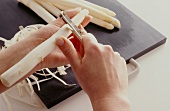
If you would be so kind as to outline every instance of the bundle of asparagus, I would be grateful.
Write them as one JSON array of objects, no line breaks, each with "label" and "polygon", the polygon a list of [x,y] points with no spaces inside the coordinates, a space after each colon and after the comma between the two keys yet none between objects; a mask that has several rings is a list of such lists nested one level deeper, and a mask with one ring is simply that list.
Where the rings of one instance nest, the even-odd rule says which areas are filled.
[{"label": "bundle of asparagus", "polygon": [[61,10],[65,10],[74,8],[79,7],[83,8],[81,9],[86,9],[88,10],[90,14],[93,18],[91,22],[97,25],[105,28],[110,30],[114,29],[114,27],[120,28],[121,26],[120,21],[117,19],[115,17],[116,14],[112,11],[108,9],[97,5],[84,0],[17,0],[27,6],[40,16],[43,19],[48,23],[49,23],[56,19],[55,18],[54,16],[58,16]]}]

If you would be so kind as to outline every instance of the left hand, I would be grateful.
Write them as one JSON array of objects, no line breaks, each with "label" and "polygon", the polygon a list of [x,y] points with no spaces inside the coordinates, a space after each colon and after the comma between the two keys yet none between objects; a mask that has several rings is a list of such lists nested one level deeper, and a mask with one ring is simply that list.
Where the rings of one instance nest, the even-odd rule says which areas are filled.
[{"label": "left hand", "polygon": [[[50,37],[62,27],[65,23],[62,19],[58,18],[52,23],[47,25],[35,32],[30,35],[29,37],[22,40],[18,42],[13,45],[2,51],[0,51],[0,75],[2,74],[18,62],[24,57],[32,50]],[[43,61],[36,66],[25,76],[20,80],[17,82],[19,82],[29,76],[36,71],[41,69],[44,68],[53,68],[59,66],[68,64],[68,60],[66,58],[60,50],[61,49],[56,48],[53,52],[48,55]],[[66,11],[67,15],[71,18],[75,16],[80,10],[81,9],[77,8],[75,9]],[[91,18],[90,16],[87,16],[82,23],[83,26],[85,26],[90,22]],[[4,92],[5,90],[10,89],[3,85],[1,81],[0,82],[0,93]]]},{"label": "left hand", "polygon": [[[65,23],[61,18],[57,18],[54,22],[45,26],[37,31],[33,33],[27,38],[23,40],[18,42],[12,46],[3,51],[0,51],[0,62],[1,60],[0,66],[3,66],[4,70],[1,70],[0,73],[1,74],[5,71],[11,67],[19,61],[33,49],[46,40],[50,37],[62,27]],[[56,48],[53,52],[48,55],[43,61],[37,65],[35,69],[38,70],[42,69],[43,68],[53,68],[59,66],[68,64],[68,61],[60,50],[61,49]],[[68,10],[66,11],[67,15],[71,18],[75,16],[80,10],[80,8],[75,8],[77,9]],[[83,26],[85,26],[90,22],[91,18],[90,16],[87,16],[82,23]],[[5,64],[6,67],[4,67],[4,65],[2,64]],[[11,56],[12,55],[14,56]]]},{"label": "left hand", "polygon": [[[37,68],[40,69],[48,67],[49,68],[53,68],[59,66],[65,65],[69,63],[64,54],[62,53],[58,47],[54,50],[54,51],[47,56],[42,62],[37,65]],[[51,24],[49,24],[45,27],[44,27],[37,32],[34,36],[38,35],[37,38],[42,39],[42,42],[47,39],[60,29],[60,27],[61,27],[66,23],[61,19],[59,18]],[[71,18],[75,16],[80,10],[81,9],[75,9],[71,10],[68,10],[66,11],[67,15]],[[87,16],[82,23],[82,24],[84,27],[89,23],[92,18],[89,16]]]}]

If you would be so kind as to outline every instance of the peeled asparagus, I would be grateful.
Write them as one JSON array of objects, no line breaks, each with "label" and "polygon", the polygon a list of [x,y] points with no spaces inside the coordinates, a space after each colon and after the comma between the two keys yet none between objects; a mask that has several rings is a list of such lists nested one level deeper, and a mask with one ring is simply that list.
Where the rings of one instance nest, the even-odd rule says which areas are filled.
[{"label": "peeled asparagus", "polygon": [[52,15],[40,5],[36,2],[33,0],[19,0],[17,1],[22,3],[31,9],[38,15],[48,23],[49,23],[53,22],[56,18]]},{"label": "peeled asparagus", "polygon": [[114,25],[115,27],[120,28],[121,26],[120,21],[117,19],[108,15],[107,14],[102,12],[94,7],[92,7],[88,5],[86,5],[75,0],[48,0],[48,1],[57,6],[60,6],[58,5],[72,8],[80,7],[84,9],[88,9],[90,13],[91,16],[92,14],[92,16],[102,20],[110,23]]},{"label": "peeled asparagus", "polygon": [[62,11],[49,2],[46,2],[42,0],[35,0],[41,5],[52,14],[57,17],[58,17],[58,16],[60,13]]},{"label": "peeled asparagus", "polygon": [[[10,87],[12,85],[27,74],[28,73],[40,62],[49,54],[56,48],[55,41],[56,38],[61,36],[68,37],[72,32],[66,23],[61,29],[60,29],[53,35],[48,39],[34,49],[28,54],[20,61],[16,64],[1,75],[0,78],[2,82],[5,86]],[[72,20],[77,26],[84,20],[85,16],[89,14],[88,10],[81,10],[77,15],[72,18]]]},{"label": "peeled asparagus", "polygon": [[85,0],[75,0],[78,2],[82,3],[82,4],[90,6],[95,8],[96,9],[101,11],[105,13],[110,16],[116,16],[116,14],[112,11],[106,8],[100,6],[92,3]]},{"label": "peeled asparagus", "polygon": [[70,7],[59,5],[55,4],[55,6],[62,10],[68,10],[73,8],[71,7]]},{"label": "peeled asparagus", "polygon": [[[112,24],[102,20],[95,17],[92,17],[94,18],[90,21],[93,23],[97,25],[105,28],[110,30],[114,29],[114,26]],[[64,6],[58,5],[54,5],[56,6],[60,9],[62,10],[66,10],[71,9],[71,8]],[[92,15],[91,14],[91,16],[92,16]]]},{"label": "peeled asparagus", "polygon": [[91,22],[97,25],[105,28],[110,30],[114,29],[114,26],[111,24],[107,22],[101,20],[97,18],[93,17],[93,18]]}]

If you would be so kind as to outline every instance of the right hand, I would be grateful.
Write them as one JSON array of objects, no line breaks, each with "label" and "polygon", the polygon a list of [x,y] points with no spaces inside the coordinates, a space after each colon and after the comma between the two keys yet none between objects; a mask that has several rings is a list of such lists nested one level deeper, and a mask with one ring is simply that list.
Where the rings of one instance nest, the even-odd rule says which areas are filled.
[{"label": "right hand", "polygon": [[128,82],[128,76],[127,71],[126,64],[125,60],[121,57],[119,53],[113,51],[111,47],[107,45],[103,45],[97,42],[96,38],[91,34],[86,34],[83,36],[84,52],[84,56],[81,58],[74,47],[72,43],[67,39],[63,37],[58,38],[56,41],[57,44],[60,49],[64,54],[68,60],[71,65],[73,71],[79,83],[82,88],[88,95],[92,101],[93,101],[104,98],[114,98],[118,95],[119,95],[127,96]]}]

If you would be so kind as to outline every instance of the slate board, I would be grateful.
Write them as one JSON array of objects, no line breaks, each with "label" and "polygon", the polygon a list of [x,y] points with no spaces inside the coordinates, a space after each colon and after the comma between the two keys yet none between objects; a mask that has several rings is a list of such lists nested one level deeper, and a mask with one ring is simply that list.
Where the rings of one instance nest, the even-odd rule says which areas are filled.
[{"label": "slate board", "polygon": [[[119,53],[126,59],[127,63],[130,58],[134,58],[135,59],[141,56],[157,47],[166,42],[166,37],[165,37],[146,23],[118,2],[113,0],[87,0],[94,3],[110,9],[117,13],[116,19],[117,18],[120,20],[122,27],[120,30],[116,29],[109,31],[103,28],[97,26],[93,24],[89,24],[86,28],[87,31],[94,34],[100,43],[104,44],[108,44],[112,46],[114,50],[119,52]],[[23,5],[17,3],[17,0],[4,0],[0,2],[0,36],[7,38],[5,39],[10,39],[18,30],[18,26],[22,25],[25,26],[33,24],[39,24],[41,23],[46,24],[44,21],[29,9]],[[50,108],[57,104],[76,93],[81,90],[81,89],[77,82],[71,69],[67,69],[68,75],[64,76],[59,76],[68,83],[74,83],[78,84],[74,87],[63,87],[63,85],[54,79],[51,80],[47,82],[42,83],[41,86],[41,92],[37,91],[37,87],[35,85],[34,87],[35,91],[47,107],[48,108]]]}]

